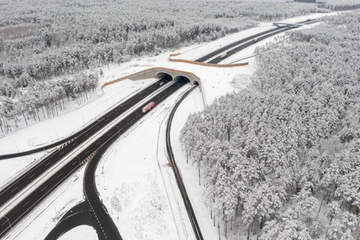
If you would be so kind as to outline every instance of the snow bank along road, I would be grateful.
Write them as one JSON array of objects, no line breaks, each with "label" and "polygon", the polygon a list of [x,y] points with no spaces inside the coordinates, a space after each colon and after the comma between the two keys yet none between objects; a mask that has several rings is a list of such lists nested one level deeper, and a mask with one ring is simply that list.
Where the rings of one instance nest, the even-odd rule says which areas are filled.
[{"label": "snow bank along road", "polygon": [[166,132],[166,144],[167,152],[176,180],[178,186],[185,205],[186,207],[187,212],[197,240],[203,240],[203,237],[198,223],[191,203],[186,191],[186,189],[181,177],[181,175],[176,163],[172,149],[171,144],[170,136],[171,126],[172,121],[176,111],[181,102],[198,86],[196,85],[195,85],[185,93],[182,97],[176,104],[170,114],[167,125]]},{"label": "snow bank along road", "polygon": [[[282,32],[290,30],[295,27],[289,26],[280,26],[253,35],[239,40],[230,44],[220,48],[211,53],[207,54],[204,56],[194,61],[198,62],[217,63],[221,62],[223,59],[232,55],[245,48],[250,46],[254,43],[265,39],[278,34]],[[296,22],[294,26],[298,27],[302,25],[315,23],[319,21],[319,19],[309,19],[305,21]]]},{"label": "snow bank along road", "polygon": [[[151,91],[150,88],[154,91],[161,87],[156,83],[118,106],[106,114],[97,121],[93,123],[78,133],[65,144],[58,148],[51,154],[21,176],[5,187],[0,192],[0,205],[1,213],[0,224],[1,228],[0,237],[4,235],[21,220],[21,218],[34,208],[38,202],[43,199],[75,170],[81,166],[81,162],[88,159],[88,157],[93,151],[95,147],[100,147],[111,134],[111,132],[107,132],[108,136],[101,140],[100,137],[89,144],[89,140],[94,134],[99,132],[105,126],[129,109],[131,105],[139,101]],[[52,175],[52,177],[44,180],[40,186],[35,189],[33,193],[25,197],[24,190],[37,180],[41,174],[46,172],[62,163],[66,165]],[[220,52],[236,48],[236,45],[232,44],[215,51]],[[258,37],[267,33],[266,37],[269,37],[269,31],[249,37],[250,38]],[[21,194],[21,200],[9,202],[16,196],[18,200]],[[281,32],[277,28],[273,28],[274,34]],[[292,29],[289,27],[283,27],[281,31]],[[117,133],[120,133],[120,126],[116,125]],[[161,81],[169,82],[171,79],[165,79]],[[87,142],[86,148],[81,151],[84,147]],[[11,209],[5,214],[5,210]],[[212,53],[212,57],[217,54]],[[242,42],[246,41],[243,38]]]},{"label": "snow bank along road", "polygon": [[[96,167],[103,154],[112,144],[116,139],[128,130],[145,115],[142,111],[142,105],[125,117],[114,127],[105,132],[100,139],[104,142],[98,147],[94,147],[92,150],[96,152],[86,169],[84,177],[84,192],[88,203],[92,211],[96,217],[97,223],[94,227],[96,229],[99,239],[122,239],[116,228],[105,207],[100,200],[96,189],[95,178],[94,178]],[[147,101],[153,101],[157,103],[160,103],[177,90],[189,82],[188,80],[184,78],[173,84],[163,91]],[[52,239],[56,238],[65,232],[69,230],[68,228],[58,229],[63,227],[60,223],[47,237],[46,239]],[[76,224],[72,224],[71,227],[84,224],[84,217],[81,215],[87,215],[88,211],[83,211],[83,213],[77,213],[72,219],[78,223]],[[63,219],[68,221],[68,215],[67,213]]]},{"label": "snow bank along road", "polygon": [[[113,133],[118,133],[135,121],[133,116],[128,117],[119,123],[116,122],[117,117],[125,112],[135,104],[142,104],[140,107],[144,106],[140,101],[150,94],[159,93],[154,98],[155,101],[161,101],[162,96],[167,96],[183,85],[185,81],[182,81],[169,85],[171,79],[162,79],[118,106],[110,111],[98,120],[93,128],[77,137],[72,143],[58,149],[48,157],[4,188],[0,193],[0,201],[1,213],[0,224],[1,228],[0,237],[4,236],[13,227],[42,200],[54,189],[72,173],[78,169],[83,161],[88,161],[90,155],[105,142],[106,142]],[[51,167],[55,167],[60,165],[64,165],[47,178],[43,177],[41,182],[36,182],[37,186],[30,194],[30,191],[24,191],[41,178]],[[113,126],[110,130],[101,135],[99,134],[111,121]],[[160,86],[161,81],[165,83]]]}]

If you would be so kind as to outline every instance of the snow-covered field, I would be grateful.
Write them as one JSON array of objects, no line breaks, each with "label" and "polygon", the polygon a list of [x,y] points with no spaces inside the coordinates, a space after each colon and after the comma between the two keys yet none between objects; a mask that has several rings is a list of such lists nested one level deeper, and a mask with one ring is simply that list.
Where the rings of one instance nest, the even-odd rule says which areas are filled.
[{"label": "snow-covered field", "polygon": [[[187,89],[184,87],[158,106],[117,141],[103,157],[96,173],[97,187],[107,208],[124,239],[194,239],[191,227],[179,192],[166,156],[165,143],[165,127],[168,114],[177,99]],[[198,178],[196,169],[187,163],[179,142],[179,133],[189,113],[202,110],[205,105],[209,104],[216,98],[229,92],[240,90],[249,84],[256,65],[252,56],[255,47],[266,42],[262,41],[226,59],[224,63],[242,62],[246,61],[250,64],[244,67],[222,68],[215,68],[168,61],[170,51],[157,56],[134,60],[117,66],[110,66],[103,69],[104,73],[100,84],[143,69],[157,66],[192,72],[201,78],[202,94],[199,88],[193,92],[180,107],[175,117],[171,134],[173,149],[199,222],[205,239],[218,239],[218,229],[214,226],[203,198],[202,187],[198,185]],[[104,111],[123,99],[155,81],[155,79],[136,81],[126,80],[104,88],[104,94],[79,109],[20,130],[0,139],[0,154],[28,150],[66,136],[78,130],[86,123],[95,119]],[[70,178],[27,218],[12,231],[6,239],[43,239],[56,223],[56,219],[82,200],[82,180],[84,167]],[[259,27],[231,35],[213,42],[190,46],[174,51],[183,53],[178,58],[194,59],[222,45],[271,28],[271,23],[263,23]],[[0,162],[0,187],[4,186],[13,176],[34,163],[43,153],[39,154]],[[67,233],[60,239],[97,239],[96,234],[92,228],[82,226]],[[320,13],[288,20],[294,22],[322,16]]]},{"label": "snow-covered field", "polygon": [[95,229],[94,229],[91,227],[85,225],[81,225],[71,230],[60,237],[59,240],[81,240],[85,239],[89,240],[93,239],[97,239],[97,235]]}]

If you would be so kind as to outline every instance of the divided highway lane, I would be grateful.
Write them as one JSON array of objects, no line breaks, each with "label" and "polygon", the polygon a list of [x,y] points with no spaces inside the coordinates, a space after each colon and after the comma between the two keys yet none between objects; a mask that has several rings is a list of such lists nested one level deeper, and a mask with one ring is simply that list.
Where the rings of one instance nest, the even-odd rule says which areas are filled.
[{"label": "divided highway lane", "polygon": [[171,130],[172,122],[177,109],[182,102],[193,90],[197,88],[197,86],[194,86],[188,90],[181,98],[176,104],[172,110],[169,116],[166,129],[166,144],[167,152],[175,177],[178,186],[189,218],[191,224],[196,238],[198,240],[202,240],[204,239],[202,235],[201,230],[196,217],[195,213],[188,195],[179,170],[172,150],[170,134]]},{"label": "divided highway lane", "polygon": [[[255,38],[250,38],[250,39],[242,44],[238,45],[235,46],[237,47],[227,49],[231,49],[227,51],[226,59],[227,58],[241,50],[254,44],[255,42],[250,41]],[[279,29],[275,29],[278,31],[270,31],[272,32],[264,35],[262,33],[261,36],[256,37],[256,42],[263,40],[270,37],[289,30],[293,28],[281,28]],[[222,58],[219,56],[209,61],[208,63],[211,63],[216,64],[220,62],[226,58]],[[257,35],[259,35],[258,33]]]},{"label": "divided highway lane", "polygon": [[0,208],[4,206],[11,198],[20,192],[36,179],[40,175],[48,170],[55,165],[65,156],[84,142],[90,137],[98,131],[99,131],[109,123],[132,107],[135,104],[139,102],[148,95],[154,92],[164,85],[160,86],[159,82],[163,81],[165,85],[171,81],[170,77],[158,81],[147,88],[141,91],[124,102],[104,115],[98,120],[94,122],[74,136],[72,142],[65,146],[61,148],[59,148],[41,161],[28,170],[6,186],[0,191]]},{"label": "divided highway lane", "polygon": [[[19,192],[29,183],[33,181],[33,178],[36,178],[40,172],[45,172],[59,160],[64,155],[71,151],[70,148],[75,149],[80,143],[79,136],[85,138],[92,135],[95,132],[100,129],[122,112],[126,112],[124,110],[129,103],[128,108],[131,107],[130,103],[134,103],[137,98],[142,94],[147,95],[146,91],[153,87],[155,88],[154,91],[160,87],[158,84],[161,80],[132,97],[116,108],[112,110],[97,121],[91,124],[79,132],[68,138],[51,145],[37,149],[17,154],[11,154],[0,156],[0,160],[5,158],[21,156],[40,151],[56,146],[66,141],[74,141],[60,149],[57,150],[44,159],[26,173],[14,181],[14,183],[7,186],[0,192],[0,208],[8,201],[10,197],[15,195]],[[278,27],[249,37],[228,45],[215,51],[214,52],[196,60],[202,62],[212,57],[236,46],[241,43],[243,43],[259,36],[263,36],[263,35],[279,29]],[[77,156],[76,161],[72,160],[67,166],[71,163],[74,166],[88,155],[92,149],[89,147],[81,153],[85,155],[83,157]],[[0,222],[0,229],[8,223],[9,224],[8,228],[11,228],[11,222],[9,216],[4,216]],[[58,179],[63,179],[64,172],[59,172],[53,176]],[[21,202],[23,208],[30,206],[30,201],[24,202],[26,199]],[[49,186],[43,186],[43,188],[37,188],[45,192]],[[96,142],[96,146],[100,146],[102,142]],[[169,79],[165,79],[165,84],[171,80]],[[118,133],[122,127],[117,126]],[[310,22],[304,21],[298,23],[308,23]],[[111,133],[108,133],[107,137],[111,137]],[[124,111],[119,110],[122,106]],[[279,27],[285,29],[286,27]]]},{"label": "divided highway lane", "polygon": [[[283,31],[289,30],[294,28],[283,26],[285,27],[278,27],[267,30],[250,36],[239,40],[230,44],[220,48],[194,61],[201,62],[205,62],[213,57],[222,53],[239,45],[240,44],[247,42],[253,39],[258,38],[264,35],[267,35],[267,37],[273,36],[267,34],[271,33],[276,32],[280,29],[283,29]],[[296,22],[296,24],[311,24],[319,21],[317,20],[319,19],[313,19],[309,21],[308,20],[304,21]],[[219,61],[212,61],[208,63],[217,63],[221,61]],[[260,39],[265,39],[266,37],[262,38]],[[236,50],[239,51],[240,49]]]},{"label": "divided highway lane", "polygon": [[256,38],[265,34],[273,32],[278,30],[281,28],[286,28],[284,27],[278,27],[256,34],[250,36],[237,41],[225,46],[218,49],[194,61],[201,62],[205,62],[209,59],[215,56],[227,51],[227,50],[232,48],[242,43],[244,43],[252,39]]},{"label": "divided highway lane", "polygon": [[[76,133],[64,139],[46,146],[31,150],[18,153],[15,153],[0,155],[0,160],[14,158],[28,155],[39,152],[56,147],[62,144],[72,140],[78,136],[86,132],[96,126],[97,122],[93,122],[87,126]],[[131,97],[122,104],[122,107],[130,107],[139,99],[143,98],[149,94],[155,91],[161,87],[159,84],[162,81],[164,81],[164,85],[172,80],[169,78],[164,78],[149,86],[149,87],[142,90],[137,94]],[[115,110],[114,112],[110,112],[110,115],[116,112]]]},{"label": "divided highway lane", "polygon": [[[93,143],[72,159],[60,169],[52,176],[43,183],[41,184],[32,192],[22,200],[4,216],[0,220],[0,238],[4,236],[27,214],[32,210],[56,188],[81,166],[81,162],[85,161],[92,154],[97,152],[99,147],[100,147],[110,139],[118,137],[130,128],[133,124],[144,116],[141,109],[147,104],[143,104],[143,105],[127,116],[114,127],[104,133]],[[170,95],[189,82],[180,78],[180,81],[170,86],[159,93],[150,100],[148,101],[154,101],[160,103]],[[100,216],[102,214],[107,214],[102,207],[94,207]],[[88,200],[94,202],[94,198],[98,198],[97,195]],[[94,188],[96,192],[95,186],[92,184]]]},{"label": "divided highway lane", "polygon": [[[118,138],[120,136],[127,131],[139,120],[147,114],[142,113],[142,108],[147,104],[144,104],[133,112],[114,128],[110,130],[102,136],[104,143],[101,147],[96,150],[96,154],[94,156],[90,161],[86,169],[84,179],[84,192],[87,199],[89,203],[92,208],[102,230],[98,236],[100,240],[111,239],[118,240],[122,239],[115,224],[109,215],[105,207],[102,203],[97,192],[95,180],[95,173],[98,163],[101,159],[102,156],[107,150]],[[158,105],[169,96],[188,82],[182,79],[177,83],[167,89],[166,92],[157,95],[147,102],[154,101]]]}]

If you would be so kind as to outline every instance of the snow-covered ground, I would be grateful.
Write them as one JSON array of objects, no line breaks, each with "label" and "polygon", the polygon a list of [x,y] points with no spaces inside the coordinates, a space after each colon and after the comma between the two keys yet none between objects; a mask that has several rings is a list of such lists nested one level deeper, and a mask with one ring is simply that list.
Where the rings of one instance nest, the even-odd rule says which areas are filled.
[{"label": "snow-covered ground", "polygon": [[97,235],[96,230],[91,227],[85,225],[81,225],[73,229],[61,236],[58,240],[85,240],[83,239],[90,240],[95,240],[97,239]]},{"label": "snow-covered ground", "polygon": [[[165,147],[165,127],[168,114],[177,99],[187,89],[184,87],[148,113],[146,117],[118,140],[103,157],[96,173],[97,187],[105,204],[124,239],[194,239],[191,227],[171,169],[168,164]],[[255,47],[266,42],[262,41],[226,59],[224,63],[242,62],[246,61],[250,64],[242,67],[224,68],[215,68],[168,61],[169,52],[152,57],[137,59],[120,65],[103,68],[104,76],[99,80],[103,83],[140,70],[157,66],[192,72],[201,78],[202,88],[194,91],[179,108],[175,117],[171,134],[173,149],[199,222],[205,239],[218,239],[218,229],[214,226],[204,200],[202,187],[198,185],[198,178],[196,169],[187,163],[179,142],[179,133],[189,113],[202,110],[205,105],[209,104],[216,98],[229,92],[240,90],[249,84],[256,65],[252,56]],[[25,128],[0,139],[0,154],[29,150],[76,132],[86,123],[95,119],[107,109],[123,99],[155,81],[155,79],[136,81],[125,80],[104,88],[104,94],[79,109]],[[56,223],[56,219],[82,200],[82,180],[84,167],[65,182],[46,201],[34,211],[8,235],[6,239],[43,239]],[[180,58],[195,59],[206,53],[235,40],[272,28],[271,23],[263,23],[257,28],[251,29],[208,43],[189,46],[173,52],[181,52]],[[0,162],[0,189],[15,175],[32,164],[44,154],[40,154]],[[80,227],[64,235],[61,239],[96,239],[94,229],[87,227]],[[287,20],[294,22],[322,16],[320,13]]]}]

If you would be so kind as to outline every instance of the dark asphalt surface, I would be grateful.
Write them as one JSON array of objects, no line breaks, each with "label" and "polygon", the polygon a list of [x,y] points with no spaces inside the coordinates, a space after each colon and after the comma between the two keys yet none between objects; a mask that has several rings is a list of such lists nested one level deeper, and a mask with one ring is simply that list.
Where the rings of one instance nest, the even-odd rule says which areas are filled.
[{"label": "dark asphalt surface", "polygon": [[[78,226],[82,225],[95,226],[97,225],[97,221],[90,207],[89,203],[86,201],[77,205],[67,212],[59,221],[54,229],[49,233],[45,239],[46,240],[55,240],[68,231]],[[95,228],[96,231],[98,236],[103,232],[100,232]]]},{"label": "dark asphalt surface", "polygon": [[[122,121],[122,123],[111,129],[100,137],[92,144],[83,150],[76,156],[55,173],[53,177],[49,178],[46,182],[40,185],[30,194],[26,197],[15,207],[8,212],[4,217],[0,218],[0,238],[11,230],[11,226],[15,226],[25,215],[35,208],[38,203],[39,203],[58,186],[70,175],[74,172],[81,166],[81,162],[86,161],[91,154],[104,143],[108,140],[111,135],[116,134],[134,121],[134,120],[128,117]],[[123,113],[132,106],[143,99],[145,96],[161,87],[158,82],[162,81],[166,83],[170,83],[170,79],[162,79],[146,89],[131,98],[98,120],[93,128],[84,133],[73,141],[72,143],[53,153],[44,161],[42,161],[0,192],[0,205],[4,204],[23,188],[25,188],[38,175],[47,172],[50,167],[57,163],[64,156],[103,128],[104,126]],[[178,88],[177,84],[174,84],[163,91],[165,96],[168,91],[174,91]],[[161,93],[153,99],[161,99]]]},{"label": "dark asphalt surface", "polygon": [[[227,52],[226,58],[245,48],[253,44],[253,43],[246,44],[243,43],[245,43],[251,40],[256,39],[259,41],[269,37],[277,34],[281,32],[293,29],[295,29],[291,27],[282,26],[280,27],[275,27],[266,31],[261,32],[239,40],[227,45],[220,48],[195,60],[195,61],[200,62],[204,62],[211,58],[224,52]],[[318,21],[318,19],[314,19],[310,21],[307,21],[309,20],[297,22],[296,24],[311,24]],[[209,63],[218,63],[224,59],[225,58],[221,59],[220,57],[216,57],[216,58],[210,61]],[[235,49],[228,51],[229,49],[233,48],[236,47]],[[241,44],[245,44],[244,45],[239,45]]]},{"label": "dark asphalt surface", "polygon": [[167,152],[176,180],[178,186],[183,200],[186,208],[187,213],[189,217],[190,222],[194,231],[195,236],[197,240],[202,240],[204,239],[202,235],[201,230],[191,203],[190,198],[189,198],[179,170],[176,163],[173,153],[171,143],[170,135],[172,123],[172,121],[177,109],[181,103],[194,89],[198,87],[197,84],[190,89],[181,97],[172,110],[169,116],[168,122],[166,130],[166,144]]},{"label": "dark asphalt surface", "polygon": [[[103,134],[96,142],[101,142],[101,144],[96,145],[93,144],[91,149],[89,151],[94,154],[92,159],[89,160],[89,163],[86,169],[84,178],[84,192],[91,209],[90,210],[95,216],[97,222],[92,222],[91,224],[97,231],[99,239],[122,239],[116,227],[104,206],[99,199],[95,186],[95,180],[94,175],[97,165],[100,160],[103,153],[110,147],[113,142],[139,120],[146,115],[141,110],[147,103],[141,106],[121,121],[114,127]],[[154,101],[158,104],[160,103],[173,93],[186,84],[189,81],[181,78],[180,81],[170,86],[162,92],[158,94],[147,102]],[[68,225],[73,227],[83,225],[83,215],[88,215],[88,211],[82,211],[84,212],[72,216],[70,220],[74,222]],[[61,228],[65,225],[58,224],[55,228],[47,238],[47,239],[51,239],[50,237],[64,233],[71,229],[70,227]],[[70,215],[69,211],[65,216]]]},{"label": "dark asphalt surface", "polygon": [[[93,135],[100,130],[117,117],[125,112],[134,105],[151,93],[155,91],[161,87],[158,83],[159,81],[154,84],[136,94],[114,109],[107,113],[96,121],[86,128],[86,131],[82,130],[79,132],[82,132],[74,137],[72,142],[65,146],[61,147],[39,162],[33,167],[23,174],[21,175],[3,189],[0,192],[0,207],[4,205],[8,201],[15,195],[27,186],[39,176],[43,173],[47,171],[53,166],[67,154],[79,146],[86,141]],[[87,148],[83,153],[84,154],[77,156],[81,159],[85,159],[89,154],[91,148]],[[166,83],[170,82],[170,77],[162,80]]]},{"label": "dark asphalt surface", "polygon": [[[92,144],[75,157],[67,164],[57,171],[55,175],[36,188],[37,189],[25,198],[14,208],[8,212],[5,216],[0,219],[0,237],[4,236],[11,228],[11,226],[15,226],[25,215],[33,209],[70,175],[80,167],[82,161],[87,161],[88,156],[96,151],[106,151],[101,148],[106,145],[119,136],[137,121],[144,116],[140,109],[148,103],[146,103],[131,114],[113,128],[105,133]],[[9,199],[28,185],[41,174],[47,171],[67,154],[80,145],[90,137],[143,98],[160,87],[158,83],[161,81],[168,83],[170,78],[161,80],[140,92],[106,114],[98,120],[76,134],[66,139],[68,144],[62,146],[52,153],[47,157],[0,192],[0,206],[4,205]],[[108,215],[95,192],[88,189],[86,192],[89,202],[88,202],[95,216],[99,216],[103,224],[98,220],[98,224],[103,230],[104,239],[108,239],[106,232],[113,234],[114,239],[121,239],[120,234],[110,232],[114,230],[113,222]],[[161,94],[159,94],[149,101],[161,102],[168,96],[184,85],[187,81],[181,80],[179,82],[171,86]],[[239,44],[239,42],[248,40],[266,33],[264,32],[246,38],[222,48],[210,54],[213,56]],[[81,214],[76,214],[72,219],[83,218]],[[94,178],[93,174],[89,173],[84,175]],[[105,232],[103,225],[110,226]],[[280,28],[275,28],[279,31],[286,31]],[[267,31],[270,33],[276,30],[272,29]],[[3,154],[0,159],[7,158]],[[94,168],[95,169],[98,161],[95,161]],[[57,143],[62,143],[66,140],[63,140]],[[91,180],[85,181],[85,185]],[[203,61],[201,58],[196,61]],[[42,152],[45,148],[40,148]],[[84,214],[89,211],[83,211]]]}]

